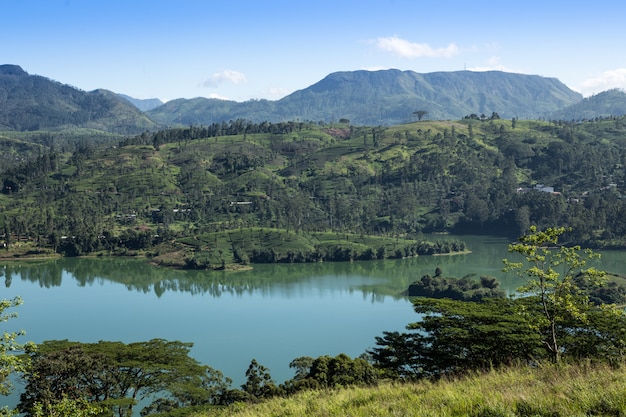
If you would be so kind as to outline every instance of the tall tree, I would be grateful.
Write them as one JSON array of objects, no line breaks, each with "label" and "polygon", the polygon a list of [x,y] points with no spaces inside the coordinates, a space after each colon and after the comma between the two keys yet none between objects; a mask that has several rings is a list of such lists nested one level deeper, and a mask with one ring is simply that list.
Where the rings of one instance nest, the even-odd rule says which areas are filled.
[{"label": "tall tree", "polygon": [[388,376],[406,378],[438,377],[449,374],[455,374],[474,369],[483,369],[538,357],[542,354],[538,338],[531,330],[527,318],[517,313],[517,301],[506,298],[494,298],[476,302],[416,297],[413,301],[415,311],[422,315],[422,319],[407,326],[408,332],[402,333],[388,332],[382,337],[376,337],[377,347],[370,351],[377,367],[383,370]]},{"label": "tall tree", "polygon": [[245,374],[246,378],[246,382],[241,386],[242,390],[251,396],[253,400],[256,400],[269,397],[273,395],[276,389],[276,386],[270,374],[269,369],[257,362],[256,359],[253,358]]},{"label": "tall tree", "polygon": [[413,115],[415,115],[418,119],[418,121],[421,121],[422,119],[428,112],[424,110],[418,110],[414,112],[413,111]]},{"label": "tall tree", "polygon": [[518,243],[509,245],[509,251],[523,256],[525,262],[514,262],[504,259],[505,271],[515,271],[526,280],[526,285],[519,287],[517,291],[538,301],[541,313],[535,318],[533,327],[541,337],[542,342],[550,353],[553,361],[559,363],[563,351],[562,340],[568,332],[568,328],[584,326],[588,324],[589,313],[597,308],[590,303],[588,293],[580,287],[582,282],[586,287],[600,286],[606,281],[605,272],[591,267],[585,268],[588,261],[598,258],[600,256],[589,249],[582,251],[580,246],[561,246],[558,242],[560,236],[565,232],[565,228],[549,228],[539,232],[535,226],[531,226],[527,235],[521,237]]}]

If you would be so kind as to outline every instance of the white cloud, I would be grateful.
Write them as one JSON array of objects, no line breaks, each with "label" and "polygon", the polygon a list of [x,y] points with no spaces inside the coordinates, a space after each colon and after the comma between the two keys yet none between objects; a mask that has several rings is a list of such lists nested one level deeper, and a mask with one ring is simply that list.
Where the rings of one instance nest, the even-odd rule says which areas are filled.
[{"label": "white cloud", "polygon": [[489,71],[496,71],[517,72],[505,66],[501,63],[500,57],[496,56],[492,56],[487,60],[486,65],[465,68],[470,71],[480,72]]},{"label": "white cloud", "polygon": [[267,93],[267,98],[271,100],[274,99],[279,99],[284,97],[292,93],[294,91],[285,88],[279,87],[271,87]]},{"label": "white cloud", "polygon": [[451,43],[447,47],[436,49],[427,44],[414,43],[400,38],[396,36],[378,38],[374,41],[377,47],[381,49],[401,56],[407,58],[432,57],[442,57],[449,58],[459,54],[459,49],[456,45]]},{"label": "white cloud", "polygon": [[386,70],[390,69],[390,67],[378,66],[373,66],[369,67],[364,67],[360,68],[363,70],[370,71],[375,71]]},{"label": "white cloud", "polygon": [[216,87],[221,84],[229,82],[234,84],[238,84],[245,83],[247,80],[245,74],[237,71],[227,69],[213,74],[201,84],[204,87]]},{"label": "white cloud", "polygon": [[212,94],[209,94],[208,98],[224,100],[231,100],[228,97],[222,96],[218,94],[214,93],[210,93]]},{"label": "white cloud", "polygon": [[579,89],[584,96],[589,96],[593,94],[615,88],[619,88],[623,89],[626,88],[626,68],[620,68],[604,72],[598,76],[588,79],[582,83]]}]

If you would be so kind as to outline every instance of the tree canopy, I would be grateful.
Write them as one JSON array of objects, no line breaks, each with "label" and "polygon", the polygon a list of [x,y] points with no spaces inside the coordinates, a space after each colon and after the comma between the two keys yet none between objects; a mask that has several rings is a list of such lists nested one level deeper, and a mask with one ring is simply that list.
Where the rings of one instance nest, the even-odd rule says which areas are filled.
[{"label": "tree canopy", "polygon": [[148,409],[152,410],[164,407],[164,401],[170,408],[217,402],[231,383],[218,372],[200,363],[188,356],[192,344],[158,339],[148,341],[126,344],[119,342],[78,343],[65,340],[44,342],[36,352],[31,352],[29,356],[31,363],[24,375],[26,385],[18,407],[21,412],[34,416],[40,410],[58,406],[66,400],[91,403],[109,409],[120,417],[132,415],[135,405],[148,399]]}]

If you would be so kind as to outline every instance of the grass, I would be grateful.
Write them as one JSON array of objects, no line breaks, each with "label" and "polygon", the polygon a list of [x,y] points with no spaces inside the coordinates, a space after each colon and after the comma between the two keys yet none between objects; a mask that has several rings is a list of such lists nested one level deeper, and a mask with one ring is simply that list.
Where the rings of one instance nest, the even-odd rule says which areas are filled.
[{"label": "grass", "polygon": [[257,404],[236,404],[226,408],[188,414],[194,417],[225,416],[239,417],[266,416],[341,416],[364,417],[388,416],[451,417],[471,416],[475,417],[542,416],[561,417],[604,416],[626,416],[626,367],[611,368],[605,365],[593,365],[584,363],[576,365],[529,367],[514,367],[474,374],[457,379],[407,384],[384,383],[376,387],[305,391],[288,398],[276,398]]}]

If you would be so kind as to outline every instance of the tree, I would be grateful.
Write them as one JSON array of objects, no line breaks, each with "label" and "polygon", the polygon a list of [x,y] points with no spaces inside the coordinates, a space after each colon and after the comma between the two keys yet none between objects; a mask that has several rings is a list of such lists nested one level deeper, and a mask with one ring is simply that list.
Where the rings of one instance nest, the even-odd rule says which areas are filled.
[{"label": "tree", "polygon": [[318,387],[331,388],[339,386],[362,385],[374,385],[377,381],[376,375],[371,365],[367,361],[362,358],[351,358],[345,354],[340,354],[334,357],[326,356],[322,356],[314,360],[312,364],[307,378],[313,380]]},{"label": "tree", "polygon": [[305,379],[309,373],[312,365],[315,359],[311,357],[306,356],[296,358],[290,362],[289,367],[295,369],[295,375],[293,380],[297,381]]},{"label": "tree", "polygon": [[418,121],[421,121],[422,119],[428,112],[424,110],[420,110],[413,112],[413,116],[414,114],[418,119]]},{"label": "tree", "polygon": [[413,297],[444,298],[465,301],[480,301],[487,298],[506,297],[506,292],[499,288],[499,283],[495,277],[480,276],[480,281],[473,279],[471,275],[462,278],[444,277],[439,267],[436,269],[434,278],[428,274],[423,276],[418,280],[409,285],[407,292],[408,296]]},{"label": "tree", "polygon": [[375,339],[378,347],[368,350],[375,367],[381,371],[383,377],[395,379],[419,379],[427,376],[427,372],[425,368],[428,352],[428,343],[425,336],[419,333],[395,332],[384,331],[382,337],[378,335]]},{"label": "tree", "polygon": [[246,382],[241,387],[243,391],[250,395],[255,400],[269,397],[273,395],[276,389],[276,387],[267,368],[259,364],[255,359],[252,360],[245,374],[246,378]]},{"label": "tree", "polygon": [[169,406],[174,408],[209,403],[221,395],[220,389],[223,388],[221,375],[211,373],[209,369],[188,356],[192,344],[154,339],[149,341],[127,344],[103,341],[86,345],[65,340],[44,342],[38,351],[30,354],[31,364],[24,378],[26,382],[25,391],[20,397],[19,410],[32,417],[40,406],[43,410],[59,406],[66,399],[73,401],[83,401],[108,408],[120,417],[133,415],[134,406],[141,401],[153,399],[154,393],[159,395],[158,403],[165,398]]},{"label": "tree", "polygon": [[306,389],[333,388],[340,386],[363,385],[374,385],[377,381],[377,375],[373,366],[366,360],[360,357],[352,359],[347,354],[340,354],[334,357],[326,355],[315,359],[308,357],[295,358],[289,366],[296,368],[296,375],[292,380],[286,381],[284,386],[287,392],[292,393],[299,390]]},{"label": "tree", "polygon": [[542,343],[550,353],[552,359],[556,364],[560,361],[564,348],[562,341],[571,330],[589,324],[589,314],[596,308],[590,303],[588,294],[577,284],[577,280],[588,286],[599,286],[605,282],[605,273],[592,267],[584,269],[587,262],[600,256],[588,249],[581,252],[580,246],[565,247],[558,244],[559,237],[565,232],[565,228],[549,228],[539,232],[535,226],[531,226],[527,235],[521,237],[518,243],[509,245],[509,251],[524,256],[525,262],[514,262],[504,259],[505,271],[514,271],[526,279],[526,284],[517,291],[537,301],[540,310],[539,315],[533,319],[533,328],[540,335]]},{"label": "tree", "polygon": [[420,322],[408,324],[409,333],[385,332],[383,337],[376,337],[377,347],[369,351],[377,368],[381,369],[386,376],[408,379],[453,375],[473,370],[487,369],[491,367],[540,358],[542,352],[538,337],[530,328],[527,317],[518,313],[517,300],[506,298],[494,298],[476,302],[417,297],[413,302],[415,311],[423,316]]},{"label": "tree", "polygon": [[[12,374],[24,372],[28,364],[28,359],[18,354],[25,351],[32,351],[35,346],[31,343],[22,344],[17,341],[18,337],[25,335],[25,331],[9,332],[4,331],[0,336],[0,395],[8,395],[11,391],[13,386],[10,379]],[[17,307],[22,304],[22,299],[18,297],[10,300],[4,299],[0,301],[0,323],[4,323],[18,315],[14,312],[7,312],[6,310]],[[11,415],[12,412],[6,407],[0,409],[0,415]]]}]

